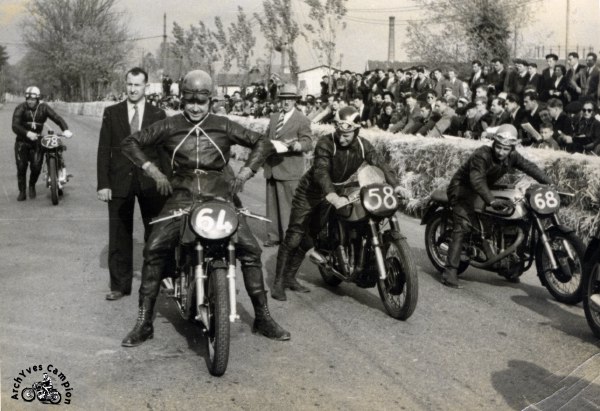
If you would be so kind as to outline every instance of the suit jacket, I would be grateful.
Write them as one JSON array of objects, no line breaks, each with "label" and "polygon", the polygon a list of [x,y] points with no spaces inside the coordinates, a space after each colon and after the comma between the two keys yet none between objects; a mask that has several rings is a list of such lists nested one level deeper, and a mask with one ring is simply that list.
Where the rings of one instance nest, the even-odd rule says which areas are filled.
[{"label": "suit jacket", "polygon": [[294,108],[292,115],[284,124],[279,136],[276,135],[276,129],[280,113],[271,113],[269,127],[267,133],[270,140],[277,140],[287,145],[296,141],[300,143],[301,147],[301,151],[297,152],[277,153],[269,156],[264,164],[264,175],[267,179],[271,178],[284,181],[299,180],[305,171],[304,166],[304,159],[303,152],[307,152],[312,150],[312,144],[310,120],[298,110]]},{"label": "suit jacket", "polygon": [[[567,89],[571,96],[570,101],[578,100],[585,90],[586,76],[587,71],[585,66],[578,64],[575,71],[570,67],[565,75]],[[581,90],[579,93],[574,86],[578,86]]]},{"label": "suit jacket", "polygon": [[[122,140],[131,134],[127,106],[127,100],[105,108],[100,133],[97,160],[97,190],[108,188],[112,190],[112,197],[124,197],[129,194],[135,177],[138,181],[142,192],[146,195],[158,195],[155,181],[147,175],[122,154],[120,146]],[[170,161],[163,151],[154,147],[148,147],[143,149],[148,158],[169,177],[171,173]],[[166,118],[165,112],[158,108],[146,102],[144,108],[141,129],[147,127],[155,122]]]},{"label": "suit jacket", "polygon": [[451,87],[453,95],[457,97],[458,98],[462,97],[466,97],[465,89],[463,81],[457,78],[456,78],[453,83],[451,80],[447,80],[446,83],[446,87]]},{"label": "suit jacket", "polygon": [[600,85],[600,71],[597,66],[594,66],[589,74],[586,68],[586,83],[584,88],[583,93],[586,97],[592,99],[595,103],[598,98],[598,89]]},{"label": "suit jacket", "polygon": [[494,86],[496,95],[497,94],[503,91],[504,91],[504,86],[506,78],[506,69],[503,69],[501,73],[497,73],[494,69],[488,75],[487,80],[489,84]]},{"label": "suit jacket", "polygon": [[553,72],[551,76],[549,68],[545,68],[542,72],[541,80],[540,85],[540,90],[537,90],[541,101],[547,101],[552,97],[548,93],[549,90],[552,89],[554,82],[556,78]]},{"label": "suit jacket", "polygon": [[472,94],[472,100],[476,94],[476,90],[478,86],[483,84],[483,85],[487,84],[486,78],[485,77],[482,72],[480,72],[480,76],[475,80],[474,78],[474,74],[472,74],[468,84]]},{"label": "suit jacket", "polygon": [[511,71],[507,73],[505,86],[504,91],[508,93],[512,93],[522,98],[525,88],[528,83],[530,75],[527,72],[525,76],[521,76],[517,71]]},{"label": "suit jacket", "polygon": [[539,94],[541,90],[542,79],[540,75],[538,74],[534,74],[534,75],[530,77],[527,83],[526,88],[529,87],[535,88],[535,89]]}]

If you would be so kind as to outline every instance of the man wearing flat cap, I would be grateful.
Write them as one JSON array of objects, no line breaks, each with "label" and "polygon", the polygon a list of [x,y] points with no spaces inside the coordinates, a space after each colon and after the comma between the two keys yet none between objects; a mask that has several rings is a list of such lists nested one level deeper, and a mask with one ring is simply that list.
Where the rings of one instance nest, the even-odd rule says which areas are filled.
[{"label": "man wearing flat cap", "polygon": [[271,114],[267,134],[270,140],[279,142],[278,153],[271,155],[266,161],[263,167],[266,181],[266,204],[267,218],[272,221],[267,224],[267,240],[263,245],[269,247],[278,245],[283,238],[289,222],[292,199],[299,181],[304,172],[304,158],[303,153],[312,150],[310,120],[295,107],[296,102],[301,97],[298,93],[297,87],[293,84],[284,84],[280,90],[279,97],[282,107],[281,112]]}]

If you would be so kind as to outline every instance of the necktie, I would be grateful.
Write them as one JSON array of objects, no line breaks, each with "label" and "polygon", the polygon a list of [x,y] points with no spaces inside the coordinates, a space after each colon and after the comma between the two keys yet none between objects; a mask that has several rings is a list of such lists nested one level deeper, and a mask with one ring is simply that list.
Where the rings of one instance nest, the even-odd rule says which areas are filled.
[{"label": "necktie", "polygon": [[139,129],[139,114],[137,106],[137,104],[134,104],[133,108],[134,110],[134,114],[130,123],[130,129],[131,133],[137,132]]},{"label": "necktie", "polygon": [[284,112],[281,112],[279,118],[276,128],[276,132],[275,135],[277,139],[281,136],[281,131],[283,127],[284,123]]}]

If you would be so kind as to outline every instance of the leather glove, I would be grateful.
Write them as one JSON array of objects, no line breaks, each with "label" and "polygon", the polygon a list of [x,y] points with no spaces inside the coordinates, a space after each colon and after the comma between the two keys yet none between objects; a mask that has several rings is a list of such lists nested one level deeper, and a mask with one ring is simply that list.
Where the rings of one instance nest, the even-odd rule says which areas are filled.
[{"label": "leather glove", "polygon": [[165,175],[159,170],[157,166],[150,162],[149,162],[142,166],[147,175],[151,177],[155,181],[157,186],[157,190],[160,194],[165,196],[169,195],[173,192],[172,187],[169,181]]},{"label": "leather glove", "polygon": [[302,146],[300,142],[298,141],[294,141],[288,145],[288,150],[291,152],[301,152],[302,150]]},{"label": "leather glove", "polygon": [[494,199],[490,204],[491,207],[496,210],[502,210],[513,206],[513,202],[509,200],[503,199]]},{"label": "leather glove", "polygon": [[242,167],[236,176],[234,180],[232,180],[231,186],[232,194],[236,194],[242,191],[245,183],[248,180],[255,174],[250,168],[246,167]]},{"label": "leather glove", "polygon": [[340,196],[334,192],[333,192],[326,195],[326,200],[337,209],[341,208],[347,205],[348,203],[347,199],[344,198]]},{"label": "leather glove", "polygon": [[410,198],[410,191],[407,189],[401,186],[397,186],[394,188],[394,192],[399,198],[403,199],[407,199]]},{"label": "leather glove", "polygon": [[33,141],[36,141],[38,137],[39,136],[35,133],[31,131],[28,131],[26,134],[27,138],[28,138]]},{"label": "leather glove", "polygon": [[73,134],[70,130],[64,130],[62,133],[62,135],[66,138],[70,138],[74,135]]}]

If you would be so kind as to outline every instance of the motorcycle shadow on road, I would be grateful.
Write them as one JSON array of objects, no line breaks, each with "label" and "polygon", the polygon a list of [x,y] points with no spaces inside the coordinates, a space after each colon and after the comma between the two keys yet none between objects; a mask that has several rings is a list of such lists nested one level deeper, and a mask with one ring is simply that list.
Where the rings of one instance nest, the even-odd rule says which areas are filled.
[{"label": "motorcycle shadow on road", "polygon": [[588,374],[599,361],[593,357],[581,366],[571,375],[567,376],[555,374],[546,369],[528,361],[516,360],[510,360],[507,365],[507,369],[492,373],[491,380],[494,389],[503,396],[507,404],[514,410],[557,410],[563,407],[574,410],[596,410],[598,406],[597,402],[600,397],[600,385],[588,382],[588,376],[593,380],[594,376]]}]

